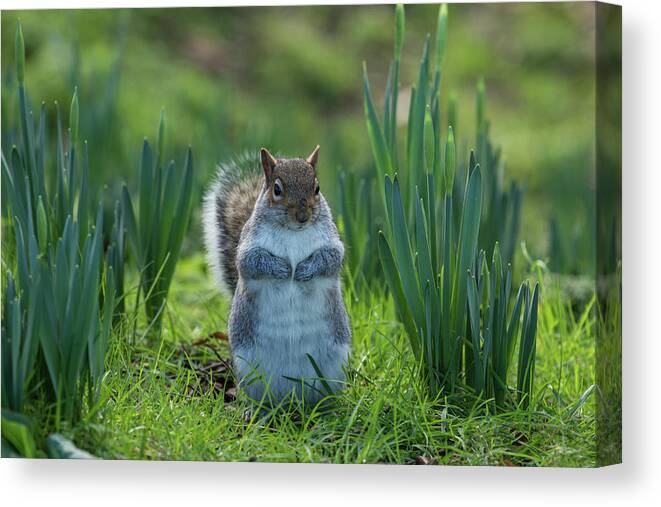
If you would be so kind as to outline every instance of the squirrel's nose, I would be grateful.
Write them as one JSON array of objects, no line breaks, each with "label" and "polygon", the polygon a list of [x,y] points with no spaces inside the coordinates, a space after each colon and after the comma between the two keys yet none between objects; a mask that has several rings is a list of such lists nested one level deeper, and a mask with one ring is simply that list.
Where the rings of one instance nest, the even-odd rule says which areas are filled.
[{"label": "squirrel's nose", "polygon": [[296,213],[296,218],[298,222],[302,224],[308,221],[308,214],[306,209],[299,209]]}]

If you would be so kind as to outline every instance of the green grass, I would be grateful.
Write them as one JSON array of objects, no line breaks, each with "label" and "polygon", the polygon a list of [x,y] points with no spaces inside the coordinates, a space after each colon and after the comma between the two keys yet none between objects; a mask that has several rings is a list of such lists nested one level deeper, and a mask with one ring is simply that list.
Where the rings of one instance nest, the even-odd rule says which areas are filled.
[{"label": "green grass", "polygon": [[[108,357],[108,373],[103,384],[99,408],[68,434],[81,447],[103,458],[122,459],[256,461],[407,464],[430,459],[433,463],[456,465],[595,466],[596,452],[594,402],[591,394],[581,398],[594,382],[594,320],[590,303],[582,311],[570,310],[558,289],[547,283],[540,301],[535,391],[530,411],[514,409],[493,415],[481,404],[466,394],[461,404],[445,399],[430,399],[415,373],[416,365],[401,325],[396,321],[391,300],[374,293],[359,299],[346,297],[354,331],[353,348],[348,385],[331,406],[324,410],[283,409],[269,420],[254,417],[246,422],[244,415],[249,406],[240,392],[236,400],[225,404],[223,393],[209,388],[195,389],[200,380],[184,363],[217,361],[208,347],[194,344],[211,333],[224,331],[229,303],[216,293],[205,270],[203,258],[199,255],[180,260],[173,283],[161,341],[155,342],[139,333],[135,344],[130,341],[131,325],[113,336]],[[221,356],[229,358],[229,350],[225,341],[210,339]]]}]

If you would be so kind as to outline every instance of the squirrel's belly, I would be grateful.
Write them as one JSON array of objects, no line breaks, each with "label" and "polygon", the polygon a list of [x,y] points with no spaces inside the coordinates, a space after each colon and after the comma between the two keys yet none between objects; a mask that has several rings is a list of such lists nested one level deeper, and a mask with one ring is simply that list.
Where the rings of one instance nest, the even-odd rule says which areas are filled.
[{"label": "squirrel's belly", "polygon": [[[334,389],[339,387],[344,377],[343,366],[347,361],[349,349],[347,344],[338,344],[333,333],[333,327],[329,317],[327,292],[334,289],[337,280],[319,279],[308,282],[285,282],[264,284],[255,293],[255,342],[250,346],[234,350],[239,377],[257,377],[261,380],[249,380],[247,390],[250,397],[259,399],[266,388],[262,380],[268,385],[269,395],[278,399],[294,390],[300,395],[301,380],[315,379],[319,377],[308,356],[312,357],[323,376]],[[322,394],[318,385],[313,393],[306,393],[306,399],[312,400]],[[313,380],[312,385],[319,384]]]},{"label": "squirrel's belly", "polygon": [[262,287],[257,293],[256,302],[256,309],[258,313],[256,334],[266,340],[305,347],[309,341],[311,345],[323,339],[323,335],[330,333],[330,324],[327,317],[328,313],[326,293],[332,286],[332,280],[320,279],[308,282],[301,282],[287,281]]}]

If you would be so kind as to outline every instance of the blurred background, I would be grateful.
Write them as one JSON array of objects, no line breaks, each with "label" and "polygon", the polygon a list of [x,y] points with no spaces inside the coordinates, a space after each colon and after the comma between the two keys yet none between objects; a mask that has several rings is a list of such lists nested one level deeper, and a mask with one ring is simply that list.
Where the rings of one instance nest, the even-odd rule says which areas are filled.
[{"label": "blurred background", "polygon": [[[4,11],[2,15],[2,148],[6,154],[6,128],[16,123],[14,37],[17,18],[21,20],[26,44],[26,81],[35,112],[42,100],[46,103],[49,122],[55,123],[55,100],[66,123],[73,87],[78,87],[81,116],[80,135],[89,141],[90,169],[98,189],[107,186],[112,194],[123,180],[135,185],[143,137],[155,138],[161,109],[167,116],[167,156],[182,162],[187,145],[193,146],[198,201],[218,162],[242,151],[263,146],[290,156],[306,156],[316,144],[321,144],[320,177],[323,191],[333,204],[337,199],[338,171],[372,174],[373,170],[362,105],[362,62],[366,61],[375,100],[380,105],[392,52],[394,5],[377,6],[251,7],[116,10]],[[458,156],[467,158],[475,138],[475,89],[478,78],[485,79],[492,140],[501,146],[507,177],[519,179],[525,190],[520,238],[526,241],[530,254],[547,259],[554,271],[594,275],[594,128],[595,124],[594,5],[587,3],[519,3],[511,4],[451,4],[442,89],[444,104],[451,93],[458,98],[457,124]],[[406,6],[406,33],[402,58],[400,127],[405,128],[408,105],[408,90],[416,78],[425,35],[435,30],[438,5]],[[201,249],[200,220],[194,220],[186,247],[189,251]]]}]

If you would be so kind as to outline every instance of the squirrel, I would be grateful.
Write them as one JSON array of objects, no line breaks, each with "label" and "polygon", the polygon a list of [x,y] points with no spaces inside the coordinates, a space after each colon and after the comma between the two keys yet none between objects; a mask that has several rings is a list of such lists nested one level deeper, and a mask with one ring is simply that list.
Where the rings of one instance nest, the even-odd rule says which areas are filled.
[{"label": "squirrel", "polygon": [[203,224],[208,263],[220,290],[231,297],[228,333],[235,371],[240,386],[252,401],[274,405],[289,397],[313,404],[342,387],[351,344],[351,327],[342,296],[340,274],[344,256],[344,248],[329,207],[320,189],[316,172],[319,149],[318,145],[307,158],[276,158],[264,147],[260,152],[262,175],[257,157],[243,156],[219,166],[217,176],[204,198]]}]

